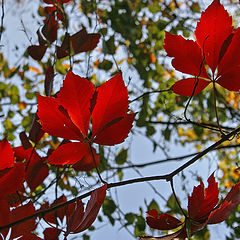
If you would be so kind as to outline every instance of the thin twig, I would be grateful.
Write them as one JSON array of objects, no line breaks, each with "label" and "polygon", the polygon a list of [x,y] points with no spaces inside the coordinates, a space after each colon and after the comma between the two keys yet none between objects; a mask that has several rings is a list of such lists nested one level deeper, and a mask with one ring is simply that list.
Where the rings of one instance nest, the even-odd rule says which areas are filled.
[{"label": "thin twig", "polygon": [[4,10],[4,0],[2,0],[1,8],[2,8],[1,22],[0,31],[0,42],[1,44],[2,35],[4,28],[3,26],[4,22],[5,11]]},{"label": "thin twig", "polygon": [[147,95],[149,95],[155,93],[159,93],[168,92],[172,90],[172,88],[168,88],[170,89],[162,90],[158,90],[146,92],[132,100],[128,101],[131,103],[138,100],[139,99]]}]

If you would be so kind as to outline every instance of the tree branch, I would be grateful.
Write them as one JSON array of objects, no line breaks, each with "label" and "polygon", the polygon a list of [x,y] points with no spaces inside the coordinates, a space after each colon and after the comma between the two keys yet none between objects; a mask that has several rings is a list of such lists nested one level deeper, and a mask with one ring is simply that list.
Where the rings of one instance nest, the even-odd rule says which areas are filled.
[{"label": "tree branch", "polygon": [[[228,134],[223,136],[220,140],[216,142],[209,147],[181,166],[169,174],[162,175],[156,176],[145,177],[132,179],[114,183],[111,183],[107,185],[107,189],[131,184],[136,183],[151,181],[162,180],[171,181],[175,175],[182,171],[202,157],[211,151],[224,142],[229,140],[229,139],[240,131],[240,127],[239,127],[235,129],[235,130]],[[60,208],[64,207],[76,201],[87,197],[90,196],[93,191],[90,191],[76,198],[70,200],[64,203],[59,204],[46,210],[38,211],[34,214],[25,218],[19,220],[1,227],[0,226],[0,231],[10,228],[14,226],[22,223],[37,217],[42,218],[47,214],[51,212],[55,211]]]}]

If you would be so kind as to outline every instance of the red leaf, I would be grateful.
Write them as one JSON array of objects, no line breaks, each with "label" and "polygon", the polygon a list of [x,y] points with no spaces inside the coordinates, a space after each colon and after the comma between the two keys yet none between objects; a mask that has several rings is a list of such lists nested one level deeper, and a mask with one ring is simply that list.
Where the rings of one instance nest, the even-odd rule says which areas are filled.
[{"label": "red leaf", "polygon": [[94,85],[89,81],[76,75],[69,71],[64,81],[63,86],[57,96],[58,101],[60,105],[67,109],[69,115],[72,121],[80,130],[83,136],[87,137],[88,133],[89,124],[91,115],[90,112],[90,100],[94,92]]},{"label": "red leaf", "polygon": [[69,54],[70,48],[70,37],[68,33],[66,31],[61,47],[57,46],[56,49],[57,53],[57,57],[58,59],[63,58],[69,55],[70,53]]},{"label": "red leaf", "polygon": [[217,81],[218,84],[231,91],[239,91],[240,89],[240,83],[239,79],[240,69],[240,61],[239,54],[240,48],[239,44],[240,40],[240,28],[238,28],[234,33],[232,40],[226,52],[222,58],[219,64],[218,72],[218,76],[220,76],[220,77]]},{"label": "red leaf", "polygon": [[43,57],[47,49],[47,45],[39,45],[41,46],[35,45],[31,45],[33,46],[29,46],[27,49],[29,55],[34,59],[38,61],[40,61]]},{"label": "red leaf", "polygon": [[9,168],[13,166],[14,162],[14,156],[13,151],[11,146],[7,140],[6,137],[4,140],[0,141],[0,153],[1,157],[0,166],[0,171],[6,168]]},{"label": "red leaf", "polygon": [[83,29],[71,36],[70,39],[71,45],[75,55],[76,54],[83,52],[87,52],[94,49],[97,45],[101,36],[100,34],[94,33],[91,34],[87,33],[86,29],[84,27]]},{"label": "red leaf", "polygon": [[147,220],[147,224],[152,228],[160,230],[169,230],[174,229],[182,225],[183,223],[179,220],[177,218],[173,217],[170,215],[166,213],[159,215],[157,211],[158,210],[153,209],[147,212],[148,215]]},{"label": "red leaf", "polygon": [[[0,198],[0,213],[1,211],[0,218],[0,226],[4,226],[8,224],[9,224],[9,220],[10,208],[7,202],[4,198]],[[0,234],[1,232],[0,237],[1,237],[1,233],[4,237],[4,239],[7,235],[9,230],[7,229],[0,231]]]},{"label": "red leaf", "polygon": [[214,0],[212,4],[207,8],[205,12],[202,13],[201,18],[197,25],[195,33],[198,45],[204,50],[205,59],[214,74],[216,68],[218,64],[220,50],[224,42],[227,38],[233,31],[232,21],[232,17],[230,17],[228,13],[221,4],[219,0]]},{"label": "red leaf", "polygon": [[209,177],[208,182],[208,188],[206,188],[204,193],[204,186],[202,182],[196,187],[194,187],[192,195],[188,197],[188,207],[189,217],[194,220],[199,222],[203,221],[204,222],[208,216],[209,214],[217,204],[219,199],[218,200],[218,195],[219,191],[218,188],[218,184],[215,182],[214,173]]},{"label": "red leaf", "polygon": [[73,124],[67,113],[63,108],[59,106],[57,99],[56,99],[52,97],[45,97],[38,95],[38,113],[37,113],[39,118],[42,123],[43,130],[54,136],[59,137],[66,138],[64,139],[84,140],[80,131],[77,127],[77,126]]},{"label": "red leaf", "polygon": [[127,114],[129,101],[128,100],[128,92],[122,78],[122,74],[117,74],[112,78],[99,87],[96,92],[96,103],[93,109],[92,116],[92,133],[93,139],[95,136],[94,142],[104,145],[113,145],[122,142],[127,136],[132,126],[132,123],[134,119],[134,114]]},{"label": "red leaf", "polygon": [[[88,149],[88,153],[86,153],[84,157],[79,161],[72,166],[75,170],[80,171],[89,171],[96,167],[95,166],[90,149],[89,147]],[[100,156],[96,154],[96,151],[93,147],[92,149],[94,156],[95,161],[97,166],[99,165],[100,160]]]},{"label": "red leaf", "polygon": [[42,33],[47,40],[49,40],[50,43],[54,42],[57,38],[57,22],[56,22],[54,14],[50,15],[49,15],[42,29]]},{"label": "red leaf", "polygon": [[[104,84],[95,91],[92,83],[69,72],[64,82],[63,86],[58,94],[57,99],[49,97],[38,96],[38,115],[43,125],[44,130],[54,136],[83,141],[94,142],[104,145],[112,145],[120,143],[124,141],[131,129],[135,114],[127,114],[128,108],[128,93],[123,81],[120,73]],[[88,131],[91,114],[92,112],[92,135],[91,139],[88,139]]]},{"label": "red leaf", "polygon": [[[194,96],[198,94],[212,82],[208,81],[198,78],[200,79],[192,78],[185,78],[187,79],[183,79],[176,82],[172,87],[173,92],[178,94],[182,96],[189,96],[189,97],[193,95]],[[194,95],[193,93],[194,90]],[[196,84],[196,88],[195,86]]]},{"label": "red leaf", "polygon": [[192,40],[185,40],[182,36],[174,35],[170,33],[166,32],[166,34],[164,42],[164,47],[168,55],[168,56],[173,57],[172,64],[175,69],[184,73],[190,74],[194,76],[201,76],[207,78],[208,78],[208,75],[206,71],[205,67],[203,63],[203,58],[201,50],[197,44],[197,43]]},{"label": "red leaf", "polygon": [[181,229],[176,232],[160,237],[156,237],[148,236],[140,237],[140,240],[153,240],[157,239],[166,240],[186,240],[187,238],[186,226],[184,225]]},{"label": "red leaf", "polygon": [[25,131],[22,131],[19,135],[22,145],[24,149],[27,149],[32,147],[32,144],[30,142],[28,137],[27,136]]},{"label": "red leaf", "polygon": [[89,152],[89,148],[88,144],[79,142],[71,142],[62,145],[55,150],[48,158],[48,163],[55,165],[61,165],[74,164],[84,158],[84,156],[88,154]]},{"label": "red leaf", "polygon": [[44,235],[44,240],[54,240],[58,239],[58,237],[61,232],[61,231],[60,229],[52,228],[46,228],[43,233]]},{"label": "red leaf", "polygon": [[71,215],[67,223],[67,231],[65,235],[67,236],[70,232],[74,233],[78,233],[83,231],[90,227],[93,222],[94,222],[103,203],[106,194],[107,184],[106,184],[101,187],[97,189],[92,192],[91,197],[87,204],[85,212],[83,214],[83,206],[80,199],[77,203],[76,208]]},{"label": "red leaf", "polygon": [[210,216],[208,218],[208,224],[214,224],[219,223],[225,220],[226,220],[233,210],[237,207],[240,202],[240,183],[236,183],[238,184],[234,185],[223,201],[217,206],[215,210],[211,212]]},{"label": "red leaf", "polygon": [[[10,223],[14,222],[27,217],[34,214],[35,213],[35,209],[33,203],[31,202],[27,203],[27,204],[16,208],[11,211],[9,217]],[[20,224],[16,225],[11,228],[11,238],[15,238],[25,234],[32,231],[36,228],[35,219],[30,219],[32,220],[29,220]]]},{"label": "red leaf", "polygon": [[44,88],[46,96],[51,96],[51,94],[53,86],[54,74],[54,70],[52,66],[49,66],[46,70],[44,85]]},{"label": "red leaf", "polygon": [[33,191],[34,191],[36,187],[40,185],[48,175],[49,171],[48,167],[33,148],[32,148],[25,150],[21,147],[16,147],[18,148],[14,148],[15,155],[17,159],[17,160],[22,161],[26,160],[27,166],[27,170],[26,168],[25,175],[26,181],[32,192]]},{"label": "red leaf", "polygon": [[35,114],[33,119],[31,127],[29,133],[29,139],[35,143],[38,143],[43,136],[44,134],[44,130],[43,132],[42,127],[39,122],[36,121],[39,119],[37,115]]},{"label": "red leaf", "polygon": [[25,172],[25,167],[23,163],[15,163],[13,168],[12,168],[5,172],[1,174],[1,171],[0,174],[0,191],[1,197],[3,197],[9,194],[13,193],[22,188],[23,180],[24,182]]},{"label": "red leaf", "polygon": [[[43,239],[39,237],[32,233],[27,233],[22,236],[23,237],[18,238],[18,240],[43,240]],[[45,238],[44,240],[46,240]]]},{"label": "red leaf", "polygon": [[7,201],[10,206],[12,207],[16,207],[18,206],[27,199],[27,197],[23,195],[20,191],[13,193],[6,196]]},{"label": "red leaf", "polygon": [[[70,204],[64,207],[62,207],[53,212],[46,214],[44,218],[47,221],[51,223],[56,224],[56,217],[60,219],[61,223],[63,220],[64,216],[67,216],[73,211],[74,207],[75,204],[73,203],[74,204]],[[67,201],[66,197],[63,194],[62,196],[53,202],[50,206],[51,207],[56,206],[58,204],[63,203]]]},{"label": "red leaf", "polygon": [[100,131],[94,139],[93,141],[101,145],[113,145],[118,144],[124,141],[125,138],[127,138],[130,131],[132,127],[133,122],[135,117],[135,114],[126,114],[123,118],[118,121],[114,123],[115,118],[112,122],[106,124],[102,130],[100,130]]}]

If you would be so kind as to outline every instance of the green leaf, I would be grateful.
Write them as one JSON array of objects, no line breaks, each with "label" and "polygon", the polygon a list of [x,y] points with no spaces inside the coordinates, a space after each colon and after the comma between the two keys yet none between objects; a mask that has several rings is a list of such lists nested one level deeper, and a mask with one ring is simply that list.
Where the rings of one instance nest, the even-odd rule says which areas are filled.
[{"label": "green leaf", "polygon": [[137,216],[137,220],[135,224],[134,231],[135,236],[137,237],[141,236],[144,232],[146,227],[145,219],[141,216]]},{"label": "green leaf", "polygon": [[148,211],[152,209],[156,209],[159,213],[160,211],[160,209],[158,203],[153,199],[148,206]]},{"label": "green leaf", "polygon": [[129,150],[125,149],[121,149],[117,156],[116,156],[115,160],[118,165],[121,165],[125,163],[127,159],[128,156],[127,151]]},{"label": "green leaf", "polygon": [[113,200],[107,197],[106,197],[102,206],[102,208],[104,215],[109,216],[113,214],[116,209],[116,206]]},{"label": "green leaf", "polygon": [[107,71],[111,69],[113,64],[111,61],[105,59],[100,63],[98,64],[98,68],[101,69],[102,69]]},{"label": "green leaf", "polygon": [[104,54],[111,54],[111,55],[115,54],[115,49],[116,51],[114,36],[112,36],[108,39],[110,40],[104,41],[103,42],[103,50]]},{"label": "green leaf", "polygon": [[128,213],[126,214],[125,215],[125,220],[128,222],[124,225],[132,225],[136,217],[136,214],[132,213]]}]

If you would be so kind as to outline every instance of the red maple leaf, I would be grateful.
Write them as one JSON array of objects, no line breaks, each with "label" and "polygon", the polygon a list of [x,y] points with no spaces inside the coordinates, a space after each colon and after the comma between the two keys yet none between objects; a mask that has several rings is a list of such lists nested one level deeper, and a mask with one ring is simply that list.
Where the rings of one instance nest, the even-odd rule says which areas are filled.
[{"label": "red maple leaf", "polygon": [[[164,47],[169,57],[173,57],[172,64],[175,69],[187,74],[193,75],[193,77],[180,80],[173,85],[172,89],[174,92],[183,96],[191,96],[199,93],[211,83],[216,83],[231,91],[239,91],[240,87],[239,75],[240,73],[240,60],[239,55],[240,47],[239,43],[240,39],[240,28],[237,28],[234,32],[234,27],[232,25],[232,18],[220,3],[220,0],[214,0],[210,6],[202,13],[201,18],[197,25],[195,33],[196,41],[183,39],[183,37],[166,32],[165,43]],[[206,62],[211,71],[211,75],[207,73],[204,63]]]},{"label": "red maple leaf", "polygon": [[[187,238],[186,223],[190,224],[190,234],[194,234],[202,229],[208,224],[215,224],[226,220],[233,210],[237,207],[240,202],[240,182],[234,185],[230,191],[223,200],[218,203],[219,199],[218,196],[219,190],[213,174],[208,178],[208,186],[205,190],[202,181],[196,188],[195,186],[193,190],[192,195],[188,197],[188,218],[183,222],[172,216],[168,214],[164,213],[160,215],[158,214],[157,210],[153,209],[147,212],[148,213],[147,220],[148,225],[152,228],[162,230],[167,230],[174,229],[182,225],[182,228],[173,234],[168,235],[161,237],[156,238],[158,239],[171,240],[177,238],[183,240]],[[149,240],[155,238],[151,237],[142,237],[141,239]]]},{"label": "red maple leaf", "polygon": [[[113,145],[121,143],[128,135],[132,125],[135,115],[132,113],[128,114],[128,93],[123,81],[121,74],[118,74],[97,88],[89,81],[74,74],[70,71],[67,75],[62,87],[56,98],[50,97],[45,97],[38,95],[38,115],[42,124],[43,130],[54,136],[80,141],[67,143],[62,145],[51,154],[48,160],[49,163],[58,165],[73,164],[84,158],[84,154],[95,151],[89,147],[93,143],[97,143],[103,145]],[[92,117],[92,128],[89,133],[90,120]],[[59,156],[65,156],[64,158]]]}]

